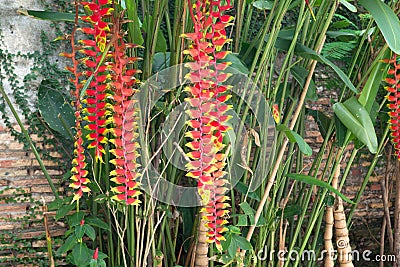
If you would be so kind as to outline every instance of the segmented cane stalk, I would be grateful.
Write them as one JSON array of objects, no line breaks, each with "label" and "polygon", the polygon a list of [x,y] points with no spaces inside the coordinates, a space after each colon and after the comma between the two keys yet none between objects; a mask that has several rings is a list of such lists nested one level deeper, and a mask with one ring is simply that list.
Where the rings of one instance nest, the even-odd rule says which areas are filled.
[{"label": "segmented cane stalk", "polygon": [[[334,253],[335,253],[332,240],[333,236],[334,217],[333,210],[333,206],[327,206],[326,208],[325,221],[324,243],[325,250],[326,252],[324,262],[324,267],[334,267],[334,257],[335,257]],[[332,181],[332,187],[336,189],[337,189],[338,185],[338,181],[340,174],[340,170],[339,166],[338,166],[335,171]],[[334,197],[334,193],[330,193],[332,194],[330,195]]]},{"label": "segmented cane stalk", "polygon": [[[352,251],[350,243],[349,234],[346,221],[346,216],[344,210],[342,198],[336,195],[334,214],[334,221],[335,235],[337,248],[339,267],[353,267],[352,258]],[[340,164],[338,164],[337,169],[334,175],[340,175]]]}]

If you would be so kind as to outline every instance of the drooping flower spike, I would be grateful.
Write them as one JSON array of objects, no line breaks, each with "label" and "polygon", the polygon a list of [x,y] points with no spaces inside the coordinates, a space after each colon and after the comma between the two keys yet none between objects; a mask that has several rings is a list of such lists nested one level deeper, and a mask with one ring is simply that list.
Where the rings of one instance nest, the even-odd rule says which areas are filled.
[{"label": "drooping flower spike", "polygon": [[[71,178],[70,176],[71,184],[68,186],[76,190],[73,194],[73,201],[78,201],[82,197],[84,192],[90,192],[88,185],[91,181],[87,178],[88,172],[86,169],[86,162],[84,146],[83,147],[82,129],[81,125],[82,119],[82,106],[80,100],[80,93],[83,86],[80,80],[82,73],[78,69],[79,63],[76,57],[75,34],[76,30],[76,26],[78,19],[76,14],[75,25],[70,38],[72,51],[70,54],[66,53],[61,53],[60,55],[72,60],[72,66],[67,66],[66,69],[72,73],[72,77],[70,78],[70,82],[74,85],[75,89],[70,93],[74,96],[75,116],[75,130],[76,130],[74,146],[74,157],[72,161]],[[76,11],[78,13],[78,4],[75,5]]]},{"label": "drooping flower spike", "polygon": [[91,14],[87,16],[83,16],[82,20],[90,23],[92,27],[80,29],[91,38],[79,41],[84,47],[78,51],[85,56],[82,60],[83,65],[88,69],[85,73],[87,77],[93,75],[93,79],[91,80],[85,93],[86,96],[82,103],[87,105],[83,112],[87,115],[83,118],[89,123],[84,127],[90,131],[87,137],[90,142],[88,148],[94,148],[94,152],[95,160],[103,162],[102,155],[105,153],[104,144],[108,142],[106,135],[108,131],[106,127],[109,122],[108,117],[110,115],[107,99],[110,96],[108,83],[111,77],[109,73],[109,67],[103,62],[101,65],[103,53],[107,42],[107,34],[109,34],[110,28],[105,18],[112,14],[113,9],[107,5],[113,1],[110,0],[100,0],[102,1],[83,2],[81,3]]},{"label": "drooping flower spike", "polygon": [[[141,201],[137,198],[140,193],[138,189],[140,184],[135,180],[140,176],[138,170],[139,164],[137,163],[139,144],[137,141],[138,136],[137,113],[132,97],[137,92],[136,85],[140,82],[133,76],[140,71],[133,69],[128,69],[128,66],[135,62],[139,58],[128,57],[126,50],[135,47],[134,45],[125,43],[122,37],[116,38],[113,45],[113,61],[110,65],[112,71],[111,76],[111,85],[113,92],[112,100],[114,101],[112,107],[113,115],[111,119],[113,124],[111,131],[114,137],[110,141],[115,147],[109,151],[116,157],[110,161],[115,166],[115,170],[111,171],[110,176],[114,177],[110,180],[118,184],[110,190],[116,194],[111,198],[127,205],[139,205]],[[119,36],[119,22],[114,21],[114,34]]]},{"label": "drooping flower spike", "polygon": [[396,155],[400,161],[400,64],[397,63],[397,55],[396,54],[390,59],[382,60],[385,62],[391,64],[388,71],[388,75],[385,80],[388,85],[384,88],[389,92],[387,98],[389,102],[388,106],[390,110],[389,115],[390,117],[389,121],[391,132],[392,142],[394,146]]},{"label": "drooping flower spike", "polygon": [[185,100],[189,105],[187,112],[190,118],[187,123],[190,129],[185,135],[190,141],[186,145],[191,151],[186,155],[192,160],[186,165],[188,177],[198,179],[198,190],[204,207],[201,211],[206,222],[208,242],[215,243],[218,250],[222,250],[221,241],[225,239],[222,234],[228,229],[225,227],[229,204],[224,202],[229,199],[225,194],[227,190],[224,168],[226,164],[226,148],[223,142],[224,137],[229,129],[227,123],[231,117],[225,113],[232,108],[225,103],[231,96],[227,93],[231,86],[223,84],[229,79],[230,73],[224,72],[230,64],[229,62],[220,63],[216,61],[224,58],[229,53],[221,49],[232,40],[227,38],[226,29],[231,23],[232,17],[223,13],[231,8],[230,1],[219,1],[197,0],[190,10],[195,32],[182,35],[191,41],[189,48],[183,52],[189,55],[194,61],[185,64],[190,70],[186,78],[191,84],[184,89],[189,95]]}]

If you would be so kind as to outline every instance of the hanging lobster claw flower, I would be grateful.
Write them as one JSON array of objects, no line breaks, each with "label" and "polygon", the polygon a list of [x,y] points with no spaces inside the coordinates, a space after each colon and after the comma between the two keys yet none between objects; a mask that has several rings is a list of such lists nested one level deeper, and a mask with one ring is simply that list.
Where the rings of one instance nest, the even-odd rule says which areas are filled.
[{"label": "hanging lobster claw flower", "polygon": [[388,91],[387,99],[389,102],[387,106],[391,111],[388,113],[390,117],[389,122],[391,132],[392,142],[394,146],[396,155],[400,161],[400,127],[399,121],[400,123],[400,64],[397,63],[397,56],[395,53],[392,59],[387,59],[382,61],[390,64],[388,72],[388,77],[386,77],[385,81],[388,85],[384,88]]},{"label": "hanging lobster claw flower", "polygon": [[222,234],[228,229],[224,226],[228,221],[222,218],[227,217],[229,204],[224,202],[229,199],[225,196],[227,190],[224,167],[226,166],[223,139],[229,129],[228,122],[231,117],[225,114],[231,107],[225,103],[231,96],[226,92],[231,88],[225,84],[231,74],[224,72],[231,62],[218,63],[217,60],[224,59],[229,52],[223,51],[223,47],[231,41],[226,34],[226,29],[234,18],[223,13],[231,7],[230,1],[213,1],[197,0],[190,11],[194,26],[194,32],[181,35],[191,41],[189,48],[184,51],[193,61],[185,64],[189,71],[185,78],[191,83],[183,90],[189,94],[185,100],[190,108],[186,112],[190,118],[186,123],[189,129],[185,134],[189,141],[186,145],[190,150],[186,155],[191,161],[186,164],[187,176],[198,180],[198,189],[204,207],[201,211],[204,215],[202,219],[206,221],[207,233],[207,242],[215,243],[218,250],[222,250],[221,241],[225,240]]}]

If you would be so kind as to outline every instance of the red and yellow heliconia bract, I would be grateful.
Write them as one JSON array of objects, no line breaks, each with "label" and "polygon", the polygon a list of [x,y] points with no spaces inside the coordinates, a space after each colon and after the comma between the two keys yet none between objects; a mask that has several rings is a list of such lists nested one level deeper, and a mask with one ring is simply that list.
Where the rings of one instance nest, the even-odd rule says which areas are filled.
[{"label": "red and yellow heliconia bract", "polygon": [[87,105],[83,112],[86,116],[83,118],[89,123],[84,127],[90,131],[86,138],[90,141],[88,148],[94,148],[94,152],[95,160],[103,162],[103,155],[105,152],[104,146],[108,141],[106,135],[108,131],[106,126],[109,122],[108,117],[110,115],[109,106],[106,100],[110,95],[109,91],[110,89],[108,84],[111,78],[109,67],[105,62],[101,63],[105,46],[107,42],[107,36],[111,30],[105,19],[112,14],[113,9],[107,6],[113,1],[102,0],[104,1],[80,2],[91,14],[87,16],[83,16],[82,20],[90,23],[93,27],[80,29],[88,36],[92,36],[92,38],[78,41],[84,46],[79,51],[85,56],[82,60],[82,64],[87,68],[86,75],[89,78],[93,73],[93,78],[90,82],[88,87],[85,93],[87,97],[81,102]]},{"label": "red and yellow heliconia bract", "polygon": [[190,47],[183,52],[191,57],[193,62],[186,63],[186,67],[190,70],[186,77],[191,84],[184,89],[188,94],[186,101],[189,107],[187,111],[190,118],[187,122],[190,130],[185,135],[190,141],[185,145],[191,150],[187,155],[190,161],[186,166],[187,170],[187,176],[198,180],[198,190],[204,207],[201,211],[206,222],[208,242],[215,243],[218,250],[222,250],[221,241],[225,240],[223,233],[228,230],[225,226],[228,222],[225,218],[229,213],[227,209],[230,205],[224,202],[229,199],[225,194],[228,190],[225,170],[227,149],[223,141],[224,137],[230,128],[228,122],[231,117],[225,113],[232,108],[225,102],[231,97],[228,93],[230,85],[225,84],[230,75],[226,70],[230,62],[217,62],[217,60],[224,59],[229,52],[222,48],[231,41],[227,36],[226,29],[231,23],[234,18],[223,13],[231,8],[230,1],[220,1],[198,0],[191,7],[190,12],[194,25],[194,32],[183,34],[190,42]]},{"label": "red and yellow heliconia bract", "polygon": [[394,146],[396,155],[400,161],[400,64],[397,63],[397,55],[396,54],[390,59],[382,60],[385,62],[391,64],[388,71],[388,75],[385,80],[388,85],[385,88],[388,92],[387,98],[389,102],[388,106],[390,110],[389,114],[390,118],[389,121],[391,132],[392,142]]},{"label": "red and yellow heliconia bract", "polygon": [[[133,77],[138,71],[127,68],[138,59],[129,57],[126,50],[137,46],[130,44],[125,44],[123,38],[124,34],[121,30],[121,17],[113,14],[113,10],[110,6],[112,0],[97,0],[80,3],[89,14],[80,18],[89,23],[91,27],[79,28],[87,37],[87,39],[79,40],[79,44],[74,45],[74,36],[71,40],[72,46],[72,54],[61,53],[66,57],[72,59],[74,66],[66,68],[75,76],[71,80],[75,86],[76,128],[77,130],[71,181],[70,187],[76,190],[74,194],[74,201],[80,199],[84,193],[90,191],[88,185],[90,181],[87,176],[85,153],[81,122],[90,133],[85,137],[88,142],[87,147],[94,150],[95,163],[104,164],[105,144],[111,145],[110,153],[114,156],[109,162],[115,166],[110,173],[111,179],[116,185],[110,189],[114,194],[111,198],[126,205],[137,205],[141,202],[137,198],[140,193],[138,188],[140,184],[136,180],[139,176],[137,158],[140,156],[138,152],[136,110],[131,99],[136,90],[136,86],[139,82]],[[76,56],[77,51],[85,56],[78,60]],[[106,22],[110,16],[113,20],[113,24]],[[86,90],[82,92],[90,77],[90,80]],[[79,66],[83,68],[82,72],[77,70]],[[110,39],[111,33],[115,38]]]},{"label": "red and yellow heliconia bract", "polygon": [[69,186],[76,190],[74,194],[73,201],[75,201],[81,198],[83,194],[89,192],[90,188],[86,185],[90,182],[87,176],[88,172],[86,169],[86,164],[84,151],[82,135],[82,131],[80,125],[80,117],[79,113],[76,113],[76,124],[77,132],[75,137],[76,139],[74,146],[75,146],[74,153],[75,156],[72,162],[73,166],[71,170],[72,175],[70,179],[72,180]]},{"label": "red and yellow heliconia bract", "polygon": [[[139,184],[136,180],[140,175],[138,171],[139,165],[137,161],[139,155],[138,151],[139,147],[137,129],[138,129],[135,102],[131,98],[137,91],[134,86],[139,82],[133,77],[138,71],[134,69],[127,69],[128,64],[134,63],[138,58],[127,56],[126,49],[134,47],[134,45],[125,43],[122,37],[115,39],[114,47],[113,60],[110,64],[112,72],[111,85],[113,92],[113,115],[111,119],[114,126],[111,130],[114,137],[109,141],[115,146],[109,151],[116,157],[110,161],[115,166],[115,170],[110,172],[111,180],[118,184],[110,190],[116,194],[111,198],[117,201],[130,205],[139,205],[141,201],[137,198],[140,195]],[[115,34],[120,34],[116,31]]]},{"label": "red and yellow heliconia bract", "polygon": [[272,109],[272,114],[274,119],[277,125],[278,124],[280,123],[280,115],[279,106],[277,104],[273,104]]}]

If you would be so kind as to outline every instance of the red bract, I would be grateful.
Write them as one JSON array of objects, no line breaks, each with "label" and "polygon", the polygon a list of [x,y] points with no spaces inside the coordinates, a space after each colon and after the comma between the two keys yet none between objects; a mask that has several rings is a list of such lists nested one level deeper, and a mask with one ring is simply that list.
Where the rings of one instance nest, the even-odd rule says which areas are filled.
[{"label": "red bract", "polygon": [[91,190],[86,186],[90,181],[86,177],[89,171],[85,170],[86,166],[84,151],[83,144],[82,133],[80,125],[80,117],[77,113],[76,121],[77,133],[75,137],[76,139],[75,144],[75,148],[74,153],[75,157],[72,162],[73,166],[71,170],[72,175],[70,179],[73,181],[68,185],[72,188],[78,190],[74,194],[73,201],[79,200],[82,196],[84,192],[88,192]]},{"label": "red bract", "polygon": [[111,198],[117,201],[122,202],[127,205],[137,205],[141,203],[137,198],[140,193],[138,189],[139,183],[135,180],[140,176],[137,170],[139,166],[136,159],[140,156],[137,151],[139,147],[137,140],[138,135],[136,131],[138,127],[136,120],[136,109],[131,98],[136,91],[135,87],[138,82],[133,75],[138,71],[132,69],[128,70],[127,65],[135,62],[137,58],[128,57],[126,51],[126,47],[132,47],[132,45],[126,45],[122,37],[115,40],[113,58],[114,62],[110,64],[112,72],[112,79],[111,86],[113,90],[113,112],[112,121],[114,126],[111,131],[115,137],[109,141],[114,144],[115,148],[109,151],[116,157],[109,162],[115,165],[115,170],[111,171],[112,181],[118,184],[110,190],[116,194]]},{"label": "red bract", "polygon": [[391,131],[392,142],[394,146],[396,155],[400,161],[400,158],[400,126],[399,121],[400,123],[400,64],[397,63],[397,56],[398,55],[394,54],[393,58],[389,60],[383,60],[390,65],[388,72],[388,76],[385,80],[388,85],[384,88],[389,92],[387,98],[389,102],[388,106],[391,111],[389,113],[390,118],[389,122]]},{"label": "red bract", "polygon": [[197,0],[191,10],[191,15],[194,25],[194,33],[189,33],[182,35],[191,41],[190,49],[185,50],[184,53],[190,55],[194,62],[185,64],[191,70],[186,77],[190,82],[190,86],[185,88],[189,95],[186,101],[190,107],[187,112],[191,119],[186,123],[192,129],[184,135],[192,140],[185,145],[193,151],[186,154],[191,160],[186,166],[188,171],[187,176],[198,180],[198,188],[204,207],[201,211],[204,215],[202,219],[206,221],[208,242],[215,243],[218,250],[222,250],[221,241],[226,239],[221,234],[228,229],[224,226],[227,222],[224,218],[228,213],[225,193],[228,189],[224,185],[228,182],[225,178],[226,174],[223,170],[226,164],[226,150],[223,139],[229,129],[227,122],[231,118],[224,113],[231,108],[224,102],[231,97],[226,93],[230,86],[223,85],[231,74],[223,72],[230,63],[217,63],[217,59],[223,59],[229,52],[220,50],[231,40],[227,38],[225,29],[234,18],[222,12],[231,8],[230,1],[217,1]]},{"label": "red bract", "polygon": [[104,5],[113,3],[111,0],[107,0],[103,1],[99,1],[99,4],[96,3],[96,1],[90,2],[81,2],[85,9],[92,13],[90,15],[82,17],[82,20],[89,22],[93,25],[93,29],[84,28],[83,31],[88,34],[93,35],[100,52],[104,51],[106,44],[106,38],[107,34],[110,30],[108,24],[104,20],[105,17],[109,15],[113,12],[113,8],[108,7],[104,7]]},{"label": "red bract", "polygon": [[86,97],[82,102],[87,105],[83,111],[86,115],[84,119],[89,123],[84,127],[91,132],[86,136],[89,141],[88,148],[94,148],[95,161],[103,161],[102,156],[105,152],[104,145],[108,140],[105,135],[107,134],[106,127],[109,122],[108,118],[110,113],[107,109],[109,105],[105,102],[109,96],[109,89],[107,84],[111,78],[108,72],[108,67],[102,61],[102,57],[107,41],[107,36],[110,30],[107,22],[105,22],[105,18],[110,15],[114,9],[104,6],[112,1],[101,1],[98,5],[96,1],[91,2],[84,2],[80,3],[92,14],[82,17],[82,20],[90,23],[93,28],[83,28],[82,31],[86,33],[94,39],[82,40],[79,42],[85,46],[79,51],[87,57],[82,59],[82,63],[88,70],[86,73],[94,76],[86,90]]},{"label": "red bract", "polygon": [[[70,178],[71,182],[69,186],[76,190],[74,193],[73,201],[77,201],[82,197],[84,192],[89,192],[90,188],[87,186],[91,181],[87,178],[88,172],[86,169],[85,151],[83,145],[82,130],[81,123],[82,119],[81,115],[82,111],[82,108],[80,100],[80,93],[83,86],[80,82],[80,78],[82,75],[82,73],[78,71],[78,67],[79,63],[76,58],[75,35],[76,28],[75,27],[71,35],[71,41],[72,53],[69,54],[65,53],[61,53],[61,55],[68,58],[72,60],[73,65],[65,68],[71,72],[73,76],[70,80],[73,85],[74,85],[75,89],[72,93],[75,99],[75,127],[76,131],[74,147],[74,158],[72,162],[72,167],[71,171],[72,175]],[[77,16],[75,22],[77,24]],[[76,7],[77,10],[77,4]]]},{"label": "red bract", "polygon": [[97,246],[95,250],[92,258],[95,260],[99,259],[98,258],[98,248]]}]

